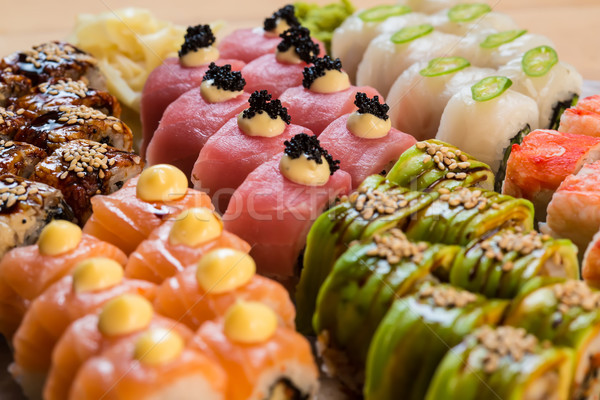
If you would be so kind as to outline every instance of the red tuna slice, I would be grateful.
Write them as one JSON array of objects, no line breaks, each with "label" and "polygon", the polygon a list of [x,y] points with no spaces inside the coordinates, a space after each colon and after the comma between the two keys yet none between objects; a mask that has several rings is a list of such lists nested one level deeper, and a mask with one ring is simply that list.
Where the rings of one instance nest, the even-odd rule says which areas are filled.
[{"label": "red tuna slice", "polygon": [[263,55],[275,52],[278,45],[281,41],[280,37],[276,35],[267,33],[261,28],[255,28],[251,29],[242,29],[236,30],[221,40],[219,46],[220,57],[240,60],[248,63]]},{"label": "red tuna slice", "polygon": [[370,99],[377,94],[383,103],[384,99],[376,89],[368,86],[358,87],[354,86],[342,91],[331,93],[317,93],[309,90],[300,85],[286,90],[280,97],[283,106],[287,108],[293,122],[304,126],[312,130],[317,136],[332,122],[344,114],[348,114],[358,109],[354,104],[356,92],[365,92]]},{"label": "red tuna slice", "polygon": [[281,174],[279,166],[281,155],[277,155],[274,159],[263,164],[250,173],[244,182],[235,192],[224,216],[225,229],[239,236],[248,242],[252,247],[250,254],[255,259],[259,273],[282,280],[286,280],[293,277],[299,254],[305,245],[307,234],[313,222],[336,197],[349,193],[351,186],[351,178],[349,174],[341,170],[336,171],[324,186],[306,186],[292,182]]},{"label": "red tuna slice", "polygon": [[346,126],[350,113],[333,121],[318,137],[322,147],[328,150],[334,159],[340,160],[340,166],[352,176],[352,188],[357,188],[367,176],[389,171],[403,152],[416,143],[415,137],[393,128],[389,132],[385,137],[372,139],[357,137],[348,130]]},{"label": "red tuna slice", "polygon": [[[166,108],[180,96],[186,92],[201,85],[203,77],[208,68],[208,64],[195,67],[185,67],[180,64],[179,59],[173,57],[165,60],[163,64],[154,69],[147,79],[142,93],[141,102],[141,116],[143,135],[143,139],[140,151],[142,156],[145,156],[146,149],[153,135]],[[215,62],[219,67],[230,63],[234,71],[241,71],[246,64],[240,60],[220,59]]]},{"label": "red tuna slice", "polygon": [[243,93],[235,98],[224,102],[214,103],[209,103],[204,100],[199,89],[195,88],[183,94],[166,109],[158,127],[147,149],[147,160],[150,165],[165,163],[176,166],[189,176],[202,148],[210,136],[214,134],[230,119],[244,110],[248,104],[249,94]]},{"label": "red tuna slice", "polygon": [[225,212],[230,199],[235,190],[241,185],[249,174],[260,165],[270,160],[276,155],[282,153],[285,147],[284,141],[289,140],[297,134],[303,132],[312,135],[311,131],[301,126],[291,124],[287,126],[285,131],[280,135],[273,137],[250,136],[243,133],[238,125],[237,117],[234,117],[207,141],[195,163],[191,178],[195,188],[205,191],[211,196],[215,206],[221,213]]}]

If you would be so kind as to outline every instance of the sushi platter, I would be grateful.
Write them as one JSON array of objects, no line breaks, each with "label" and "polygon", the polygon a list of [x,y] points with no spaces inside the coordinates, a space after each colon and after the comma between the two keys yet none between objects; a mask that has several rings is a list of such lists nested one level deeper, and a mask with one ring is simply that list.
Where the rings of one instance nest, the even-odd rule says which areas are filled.
[{"label": "sushi platter", "polygon": [[[556,37],[527,29],[501,5],[459,0],[402,0],[388,4],[343,0],[271,5],[262,17],[231,23],[206,16],[182,25],[144,9],[130,8],[78,15],[70,33],[7,51],[0,58],[0,396],[4,400],[188,399],[241,400],[448,399],[599,400],[600,388],[600,75],[570,63]],[[258,0],[256,10],[268,7]]]}]

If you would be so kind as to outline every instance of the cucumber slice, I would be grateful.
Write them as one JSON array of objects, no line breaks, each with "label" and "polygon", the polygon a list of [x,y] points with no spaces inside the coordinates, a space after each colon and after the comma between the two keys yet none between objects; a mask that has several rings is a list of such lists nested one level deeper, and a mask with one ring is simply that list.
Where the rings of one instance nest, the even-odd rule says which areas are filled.
[{"label": "cucumber slice", "polygon": [[532,77],[537,77],[545,75],[558,61],[558,56],[555,50],[548,46],[541,46],[530,50],[525,53],[522,59],[522,67],[525,74]]},{"label": "cucumber slice", "polygon": [[447,15],[450,21],[455,23],[468,22],[472,21],[478,18],[483,15],[488,13],[492,11],[491,7],[487,4],[481,3],[476,3],[472,4],[460,4],[453,7],[449,10]]},{"label": "cucumber slice", "polygon": [[412,26],[406,27],[398,31],[392,35],[391,40],[393,43],[398,44],[406,43],[429,34],[434,30],[433,26],[429,24],[421,24],[423,25]]},{"label": "cucumber slice", "polygon": [[441,57],[432,59],[428,64],[428,66],[420,71],[420,75],[427,77],[433,77],[448,74],[454,73],[467,67],[471,65],[469,61],[462,57]]},{"label": "cucumber slice", "polygon": [[383,21],[390,17],[403,15],[412,12],[409,6],[402,5],[383,5],[379,6],[376,6],[369,9],[363,11],[358,14],[359,18],[365,22],[378,22]]},{"label": "cucumber slice", "polygon": [[527,30],[510,30],[502,32],[488,35],[480,44],[480,47],[489,49],[498,47],[503,44],[511,42],[521,36],[527,32]]},{"label": "cucumber slice", "polygon": [[490,77],[486,77],[471,87],[472,95],[473,100],[480,102],[488,101],[495,98],[499,96],[511,86],[512,82],[509,78],[500,76],[494,76]]}]

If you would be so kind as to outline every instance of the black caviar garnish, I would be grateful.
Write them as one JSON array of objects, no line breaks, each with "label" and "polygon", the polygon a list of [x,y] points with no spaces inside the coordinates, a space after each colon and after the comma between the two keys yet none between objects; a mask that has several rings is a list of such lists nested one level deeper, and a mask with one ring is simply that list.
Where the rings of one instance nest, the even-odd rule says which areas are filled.
[{"label": "black caviar garnish", "polygon": [[278,51],[284,52],[293,47],[296,53],[300,58],[302,60],[307,63],[311,63],[319,54],[320,49],[318,44],[313,41],[310,35],[310,31],[304,27],[301,26],[297,27],[293,27],[280,34],[282,40],[277,47]]},{"label": "black caviar garnish", "polygon": [[389,110],[389,106],[385,103],[379,103],[379,96],[375,95],[372,99],[368,97],[365,93],[361,92],[357,92],[355,96],[355,100],[354,104],[358,107],[358,112],[362,114],[368,113],[373,115],[385,121],[389,118],[387,114]]},{"label": "black caviar garnish", "polygon": [[295,15],[295,7],[292,5],[287,5],[282,8],[276,11],[272,16],[265,19],[264,22],[264,31],[271,31],[277,28],[277,20],[283,20],[291,27],[295,27],[300,26],[300,22],[298,20]]},{"label": "black caviar garnish", "polygon": [[212,61],[208,69],[203,78],[203,81],[209,80],[213,80],[213,85],[220,89],[231,91],[242,91],[246,83],[240,71],[232,71],[232,68],[230,64],[226,64],[222,66],[218,66]]},{"label": "black caviar garnish", "polygon": [[318,164],[322,164],[322,157],[324,157],[329,165],[330,175],[333,175],[339,168],[340,160],[333,160],[332,156],[326,150],[322,148],[316,135],[310,136],[305,133],[300,133],[296,135],[289,141],[284,141],[285,148],[284,153],[294,160],[304,154],[308,160],[313,160]]},{"label": "black caviar garnish", "polygon": [[248,100],[250,107],[243,111],[242,117],[249,119],[253,117],[258,113],[266,112],[270,118],[275,119],[279,116],[286,124],[290,124],[291,118],[286,109],[278,99],[271,100],[273,96],[266,90],[262,90],[253,92]]},{"label": "black caviar garnish", "polygon": [[336,70],[341,72],[342,66],[341,62],[339,58],[333,59],[326,54],[323,58],[315,58],[313,62],[313,66],[311,66],[304,68],[303,75],[304,77],[302,83],[305,88],[309,89],[313,82],[318,78],[324,76],[327,71],[332,70]]},{"label": "black caviar garnish", "polygon": [[192,52],[202,48],[210,47],[215,41],[215,37],[209,25],[198,25],[194,26],[188,26],[185,36],[185,40],[181,48],[178,53],[180,57],[190,52]]}]

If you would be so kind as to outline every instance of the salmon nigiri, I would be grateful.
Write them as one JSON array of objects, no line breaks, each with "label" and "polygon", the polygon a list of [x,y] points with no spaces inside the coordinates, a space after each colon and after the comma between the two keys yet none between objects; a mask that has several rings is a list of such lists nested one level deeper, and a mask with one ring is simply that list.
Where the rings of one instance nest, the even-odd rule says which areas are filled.
[{"label": "salmon nigiri", "polygon": [[560,120],[560,124],[558,130],[562,132],[599,137],[600,135],[600,95],[594,95],[581,100],[573,107],[566,109],[562,115]]},{"label": "salmon nigiri", "polygon": [[223,316],[228,308],[239,300],[249,300],[262,302],[270,306],[276,313],[282,325],[294,329],[295,309],[286,290],[279,283],[255,274],[256,265],[253,259],[245,252],[229,248],[220,248],[212,251],[203,256],[199,261],[166,281],[159,287],[155,303],[156,312],[181,322],[193,329],[200,327],[204,322],[217,319]]},{"label": "salmon nigiri", "polygon": [[130,256],[124,272],[128,278],[141,279],[160,284],[167,278],[172,276],[181,271],[187,266],[193,264],[209,251],[222,247],[233,248],[247,253],[250,249],[249,244],[232,233],[223,230],[223,224],[219,216],[209,208],[198,207],[185,210],[174,219],[167,221],[153,231],[147,240],[143,241]]},{"label": "salmon nigiri", "polygon": [[67,275],[50,287],[32,302],[13,338],[14,354],[15,361],[10,368],[11,373],[28,393],[29,397],[38,397],[46,374],[51,366],[51,356],[54,346],[70,323],[85,315],[96,311],[105,303],[116,296],[126,293],[140,294],[152,301],[156,291],[156,285],[144,281],[123,279],[123,266],[111,259],[98,257],[82,261],[73,271],[72,275]]},{"label": "salmon nigiri", "polygon": [[126,254],[130,254],[143,240],[147,239],[151,232],[166,220],[178,214],[185,209],[192,207],[212,207],[210,199],[206,194],[188,188],[188,179],[181,171],[171,165],[156,165],[145,170],[137,177],[131,179],[118,191],[106,196],[95,196],[92,200],[93,213],[84,227],[84,232],[93,235],[117,246],[123,250]]},{"label": "salmon nigiri", "polygon": [[108,243],[82,232],[78,226],[67,221],[55,220],[48,224],[43,230],[37,243],[33,245],[15,248],[5,255],[0,262],[0,331],[6,338],[10,339],[20,323],[29,303],[51,285],[66,275],[81,261],[88,258],[100,256],[110,258],[123,265],[127,262],[127,256],[118,248]]}]

